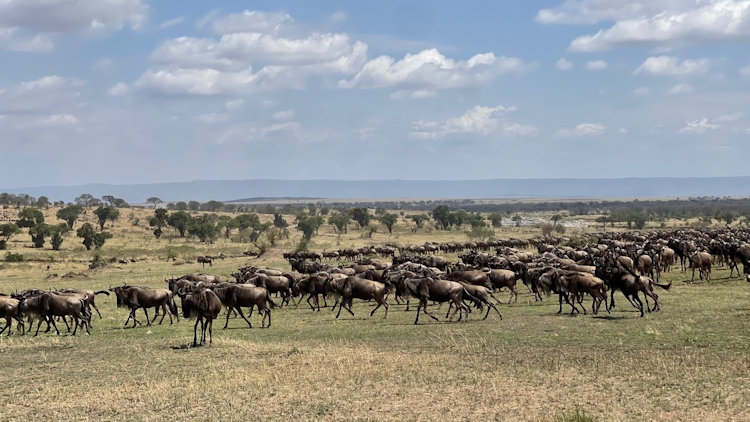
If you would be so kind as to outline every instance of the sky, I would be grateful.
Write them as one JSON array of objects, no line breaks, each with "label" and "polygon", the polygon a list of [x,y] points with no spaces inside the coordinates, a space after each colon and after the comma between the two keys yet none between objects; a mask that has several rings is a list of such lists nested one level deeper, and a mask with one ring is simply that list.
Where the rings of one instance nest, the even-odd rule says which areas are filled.
[{"label": "sky", "polygon": [[418,179],[422,180],[579,177],[583,178],[725,176],[750,175],[750,0],[572,0],[528,1],[424,0],[292,1],[0,0],[0,188],[97,183],[115,184],[228,179]]}]

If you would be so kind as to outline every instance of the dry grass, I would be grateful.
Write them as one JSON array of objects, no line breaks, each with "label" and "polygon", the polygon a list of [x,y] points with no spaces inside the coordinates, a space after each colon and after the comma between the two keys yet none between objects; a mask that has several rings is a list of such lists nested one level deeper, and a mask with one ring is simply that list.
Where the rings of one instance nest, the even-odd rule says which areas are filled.
[{"label": "dry grass", "polygon": [[[380,312],[368,319],[370,304],[355,304],[355,317],[344,316],[336,322],[328,309],[314,314],[304,304],[274,311],[272,329],[246,329],[242,320],[230,320],[230,329],[222,330],[223,321],[215,323],[213,347],[183,348],[192,338],[192,322],[133,329],[120,329],[127,312],[114,306],[114,300],[97,297],[104,319],[95,319],[93,335],[75,337],[47,335],[0,338],[5,388],[0,389],[0,420],[158,420],[168,416],[193,420],[287,419],[314,420],[409,420],[413,419],[520,420],[585,420],[580,413],[595,420],[749,420],[750,406],[745,396],[750,386],[750,285],[739,279],[727,280],[725,270],[717,269],[714,283],[684,284],[685,275],[675,272],[668,276],[675,284],[670,292],[659,292],[663,311],[640,318],[621,296],[611,316],[556,316],[557,304],[551,299],[537,305],[529,293],[521,293],[518,304],[499,307],[505,318],[465,323],[429,323],[413,326],[414,313],[393,304],[386,321]],[[117,224],[118,235],[103,253],[109,257],[128,247],[148,260],[87,272],[87,252],[76,250],[75,239],[68,239],[50,272],[84,272],[88,278],[73,279],[47,278],[46,262],[7,264],[0,272],[2,290],[30,287],[103,287],[124,282],[160,286],[167,275],[201,271],[195,262],[175,266],[161,255],[169,239],[153,240],[149,232]],[[173,247],[193,248],[182,259],[194,253],[242,250],[246,245],[221,242],[212,246],[172,239]],[[325,244],[357,245],[371,243],[354,231],[341,239],[323,229],[315,241],[318,248]],[[401,243],[417,243],[464,234],[442,233],[399,233]],[[242,257],[219,261],[212,272],[225,275],[250,261]],[[280,267],[283,246],[259,262]],[[13,248],[23,247],[25,236],[18,236]],[[376,233],[375,243],[385,242],[389,236]],[[504,236],[520,234],[513,228],[505,228]],[[50,254],[54,252],[23,249],[33,254]]]}]

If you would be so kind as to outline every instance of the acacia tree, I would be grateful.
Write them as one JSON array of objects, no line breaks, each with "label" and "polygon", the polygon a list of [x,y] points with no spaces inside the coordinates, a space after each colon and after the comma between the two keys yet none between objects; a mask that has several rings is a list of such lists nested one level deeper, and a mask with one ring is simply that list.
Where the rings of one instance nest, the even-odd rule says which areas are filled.
[{"label": "acacia tree", "polygon": [[418,229],[422,229],[424,225],[424,221],[425,222],[430,218],[426,215],[422,214],[418,214],[416,215],[410,215],[408,218],[412,220],[416,225],[417,230]]},{"label": "acacia tree", "polygon": [[435,208],[432,212],[432,217],[436,222],[436,228],[446,230],[450,226],[451,222],[451,215],[450,208],[445,205],[440,205]]},{"label": "acacia tree", "polygon": [[45,223],[39,223],[29,229],[29,233],[31,237],[34,248],[43,248],[46,238],[50,233],[51,229],[49,225]]},{"label": "acacia tree", "polygon": [[502,221],[503,217],[502,214],[498,213],[492,213],[487,217],[490,222],[491,222],[492,226],[496,228],[498,227],[502,227]]},{"label": "acacia tree", "polygon": [[351,209],[351,215],[353,220],[356,221],[359,227],[362,228],[366,227],[370,221],[370,215],[367,208],[361,207],[356,207]]},{"label": "acacia tree", "polygon": [[91,195],[86,193],[81,195],[74,200],[76,204],[87,208],[94,205],[98,199]]},{"label": "acacia tree", "polygon": [[187,230],[189,226],[192,219],[191,215],[184,211],[177,211],[170,214],[167,219],[167,224],[175,229],[179,232],[179,236],[184,238]]},{"label": "acacia tree", "polygon": [[348,215],[343,214],[339,214],[331,215],[328,219],[328,223],[332,225],[338,234],[347,233],[348,224],[350,223],[350,219]]},{"label": "acacia tree", "polygon": [[19,218],[16,222],[16,226],[23,228],[30,228],[38,224],[44,223],[45,219],[43,214],[40,210],[33,208],[25,208],[17,214]]},{"label": "acacia tree", "polygon": [[514,221],[516,225],[516,227],[520,227],[521,223],[523,220],[521,216],[519,215],[515,215],[512,217],[512,221]]},{"label": "acacia tree", "polygon": [[276,227],[280,229],[284,229],[288,227],[288,223],[287,222],[282,215],[278,213],[274,213],[274,217],[273,224]]},{"label": "acacia tree", "polygon": [[111,221],[113,225],[120,215],[119,210],[113,206],[107,206],[105,207],[100,207],[95,210],[94,213],[98,218],[100,230],[104,231],[104,226],[107,221]]},{"label": "acacia tree", "polygon": [[146,201],[154,206],[154,209],[156,209],[157,205],[164,202],[159,198],[157,197],[149,197]]},{"label": "acacia tree", "polygon": [[385,225],[388,230],[389,234],[392,234],[393,227],[396,222],[397,222],[398,218],[399,217],[395,214],[390,213],[386,213],[379,218],[380,222]]},{"label": "acacia tree", "polygon": [[7,243],[12,236],[20,232],[20,228],[17,225],[10,223],[0,225],[0,241],[0,250],[3,250],[7,248]]},{"label": "acacia tree", "polygon": [[59,251],[62,244],[64,240],[64,235],[72,230],[67,224],[63,223],[54,226],[50,226],[49,230],[50,236],[50,242],[53,250]]},{"label": "acacia tree", "polygon": [[229,239],[232,230],[238,227],[238,223],[237,220],[229,216],[223,215],[218,217],[217,224],[220,229],[224,231],[224,235],[226,239]]},{"label": "acacia tree", "polygon": [[149,224],[151,227],[155,227],[154,232],[154,236],[158,239],[163,234],[162,228],[167,225],[168,214],[166,209],[156,209],[153,217],[149,220]]},{"label": "acacia tree", "polygon": [[57,218],[64,220],[67,224],[70,229],[72,229],[76,221],[83,211],[83,207],[77,204],[75,205],[71,205],[62,209],[58,210],[56,214]]}]

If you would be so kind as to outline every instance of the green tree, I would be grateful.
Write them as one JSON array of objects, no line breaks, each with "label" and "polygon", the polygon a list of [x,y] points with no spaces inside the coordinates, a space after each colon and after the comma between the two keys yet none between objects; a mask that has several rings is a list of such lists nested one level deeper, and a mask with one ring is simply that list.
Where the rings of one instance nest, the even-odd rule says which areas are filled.
[{"label": "green tree", "polygon": [[50,235],[51,228],[48,224],[44,223],[39,223],[30,228],[29,230],[34,248],[43,248],[46,240],[46,237]]},{"label": "green tree", "polygon": [[172,227],[178,231],[180,237],[184,237],[192,219],[192,216],[188,213],[184,211],[177,211],[170,214],[167,219],[167,224]]},{"label": "green tree", "polygon": [[235,217],[236,225],[241,232],[248,229],[252,229],[256,231],[260,228],[261,224],[257,214],[244,213],[246,214],[241,214]]},{"label": "green tree", "polygon": [[238,227],[237,220],[229,216],[223,215],[218,218],[217,222],[217,226],[222,230],[224,230],[224,235],[226,239],[229,239],[232,230]]},{"label": "green tree", "polygon": [[191,211],[198,211],[200,208],[200,202],[196,201],[189,201],[188,204],[188,209]]},{"label": "green tree", "polygon": [[45,196],[40,196],[37,200],[35,205],[39,208],[48,208],[50,205],[50,200]]},{"label": "green tree", "polygon": [[392,234],[393,227],[396,222],[397,222],[398,218],[399,217],[395,214],[390,213],[386,213],[379,218],[380,222],[385,225],[388,230],[389,234]]},{"label": "green tree", "polygon": [[483,217],[479,214],[469,214],[467,218],[467,222],[471,225],[472,228],[477,228],[486,227],[486,222]]},{"label": "green tree", "polygon": [[25,208],[17,214],[19,218],[16,222],[16,226],[24,228],[30,228],[36,225],[43,223],[45,221],[43,213],[39,210],[34,208]]},{"label": "green tree", "polygon": [[64,240],[64,235],[71,231],[71,229],[66,223],[62,223],[54,226],[50,226],[49,232],[50,234],[50,242],[53,250],[59,251],[62,244]]},{"label": "green tree", "polygon": [[186,202],[182,201],[175,203],[175,209],[179,211],[187,211],[188,209],[188,205]]},{"label": "green tree", "polygon": [[491,222],[492,226],[496,228],[498,227],[502,227],[502,222],[503,218],[502,214],[498,213],[493,213],[488,216],[488,220]]},{"label": "green tree", "polygon": [[146,202],[151,203],[154,207],[155,210],[157,206],[157,205],[164,202],[159,198],[157,197],[150,197],[148,198],[147,198]]},{"label": "green tree", "polygon": [[516,225],[516,227],[520,227],[521,223],[523,220],[521,216],[519,215],[515,215],[512,217],[512,221],[514,221]]},{"label": "green tree", "polygon": [[76,232],[77,236],[83,239],[83,244],[88,251],[93,247],[95,234],[97,234],[95,228],[89,223],[84,223]]},{"label": "green tree", "polygon": [[57,211],[56,216],[60,219],[65,221],[70,229],[73,228],[76,221],[83,211],[83,207],[77,204],[68,206]]},{"label": "green tree", "polygon": [[273,224],[276,228],[283,229],[288,227],[288,223],[287,222],[282,215],[278,213],[274,213],[274,217]]},{"label": "green tree", "polygon": [[339,213],[329,216],[328,220],[328,224],[333,226],[337,234],[347,233],[348,225],[351,221],[348,215]]},{"label": "green tree", "polygon": [[220,232],[218,228],[206,215],[193,219],[193,220],[188,229],[190,234],[199,238],[201,242],[208,243],[213,243]]},{"label": "green tree", "polygon": [[451,215],[450,208],[445,205],[440,205],[435,208],[432,212],[432,217],[436,222],[436,227],[439,229],[446,230],[451,224]]},{"label": "green tree", "polygon": [[560,214],[556,214],[552,216],[551,219],[553,221],[553,225],[557,226],[559,222],[560,221],[562,220],[562,216]]},{"label": "green tree", "polygon": [[168,213],[166,209],[161,208],[154,211],[154,216],[150,218],[149,223],[150,226],[155,228],[153,232],[155,237],[159,239],[163,233],[163,227],[167,225]]},{"label": "green tree", "polygon": [[370,220],[370,215],[368,209],[363,207],[356,207],[351,209],[351,218],[358,224],[360,228],[364,228],[369,224]]},{"label": "green tree", "polygon": [[0,250],[3,250],[7,248],[7,243],[11,237],[20,232],[20,228],[17,225],[10,223],[0,225]]},{"label": "green tree", "polygon": [[317,221],[316,217],[305,217],[298,220],[297,229],[301,231],[303,235],[303,239],[307,240],[309,241],[318,228]]},{"label": "green tree", "polygon": [[94,248],[97,249],[101,249],[107,240],[113,237],[112,233],[104,231],[102,231],[94,234],[93,243]]},{"label": "green tree", "polygon": [[638,214],[633,217],[633,221],[634,225],[637,230],[641,230],[644,229],[646,224],[647,220],[646,216],[642,214]]},{"label": "green tree", "polygon": [[100,230],[104,231],[104,226],[107,221],[111,221],[113,225],[120,215],[119,210],[113,206],[103,206],[94,210],[94,214],[98,217],[98,221],[100,226]]},{"label": "green tree", "polygon": [[429,216],[422,214],[418,214],[414,215],[410,215],[408,218],[412,220],[415,224],[417,229],[422,229],[424,225],[424,224],[429,218]]},{"label": "green tree", "polygon": [[85,207],[90,207],[94,205],[98,199],[91,195],[86,193],[81,195],[74,200],[75,204]]},{"label": "green tree", "polygon": [[222,210],[224,207],[224,203],[218,201],[212,200],[202,204],[201,209],[205,211],[217,212],[218,211]]}]

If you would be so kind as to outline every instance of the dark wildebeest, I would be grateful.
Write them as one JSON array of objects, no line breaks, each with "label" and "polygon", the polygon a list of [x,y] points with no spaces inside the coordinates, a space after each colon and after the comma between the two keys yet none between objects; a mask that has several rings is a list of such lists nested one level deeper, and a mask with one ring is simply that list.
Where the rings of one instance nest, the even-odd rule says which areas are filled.
[{"label": "dark wildebeest", "polygon": [[21,334],[23,335],[25,331],[25,324],[24,324],[19,311],[19,307],[20,301],[16,299],[6,296],[0,296],[0,318],[5,318],[6,324],[0,332],[1,335],[8,328],[8,336],[10,336],[12,331],[12,322],[15,318],[17,322],[17,328],[21,328]]},{"label": "dark wildebeest", "polygon": [[384,320],[387,316],[389,306],[385,298],[387,291],[385,284],[355,276],[348,276],[343,282],[341,293],[341,299],[339,303],[339,310],[335,318],[339,318],[342,309],[344,309],[348,302],[348,307],[347,311],[354,316],[352,309],[352,300],[355,298],[365,300],[376,300],[377,306],[371,311],[370,316],[372,316],[376,310],[382,306],[385,307]]},{"label": "dark wildebeest", "polygon": [[109,296],[111,294],[105,290],[96,291],[71,288],[65,288],[67,289],[57,290],[62,293],[74,293],[87,296],[87,305],[94,309],[97,313],[101,320],[102,317],[98,308],[95,303],[95,296],[101,294]]},{"label": "dark wildebeest", "polygon": [[[110,287],[110,291],[115,293],[117,300],[117,307],[129,307],[130,313],[124,325],[125,328],[132,317],[133,321],[133,329],[137,324],[142,325],[136,318],[135,313],[137,309],[142,308],[146,317],[148,326],[155,321],[159,313],[159,309],[162,309],[164,313],[159,323],[163,322],[164,317],[168,315],[170,320],[170,326],[172,323],[172,314],[179,320],[179,316],[172,291],[165,289],[155,289],[146,287],[132,286],[126,286]],[[155,308],[155,314],[153,320],[150,320],[147,311],[148,308]]]},{"label": "dark wildebeest", "polygon": [[194,333],[193,346],[198,346],[197,335],[197,329],[199,322],[201,325],[201,336],[200,345],[205,344],[206,338],[206,331],[209,331],[209,344],[212,344],[212,325],[213,321],[220,313],[222,306],[221,300],[213,291],[206,289],[201,289],[185,296],[182,303],[183,316],[186,318],[196,318],[196,322],[194,326]]},{"label": "dark wildebeest", "polygon": [[229,314],[229,310],[234,309],[245,321],[251,329],[253,324],[243,315],[241,307],[250,307],[250,317],[253,309],[256,305],[259,311],[263,316],[262,323],[262,327],[265,327],[265,320],[268,319],[268,328],[271,324],[271,314],[270,309],[276,306],[271,300],[269,296],[269,292],[266,288],[260,287],[250,284],[228,284],[220,286],[214,287],[213,290],[223,305],[228,308],[224,329],[228,327]]},{"label": "dark wildebeest", "polygon": [[90,334],[89,325],[90,314],[88,313],[85,301],[75,297],[58,295],[47,292],[39,295],[23,299],[19,305],[19,310],[21,314],[32,314],[37,316],[39,321],[35,335],[35,337],[38,333],[42,320],[46,321],[48,325],[47,332],[50,328],[49,325],[55,328],[57,334],[60,334],[53,317],[72,317],[75,325],[73,335],[77,334],[77,329],[81,321],[84,321],[84,326],[88,334]]}]

